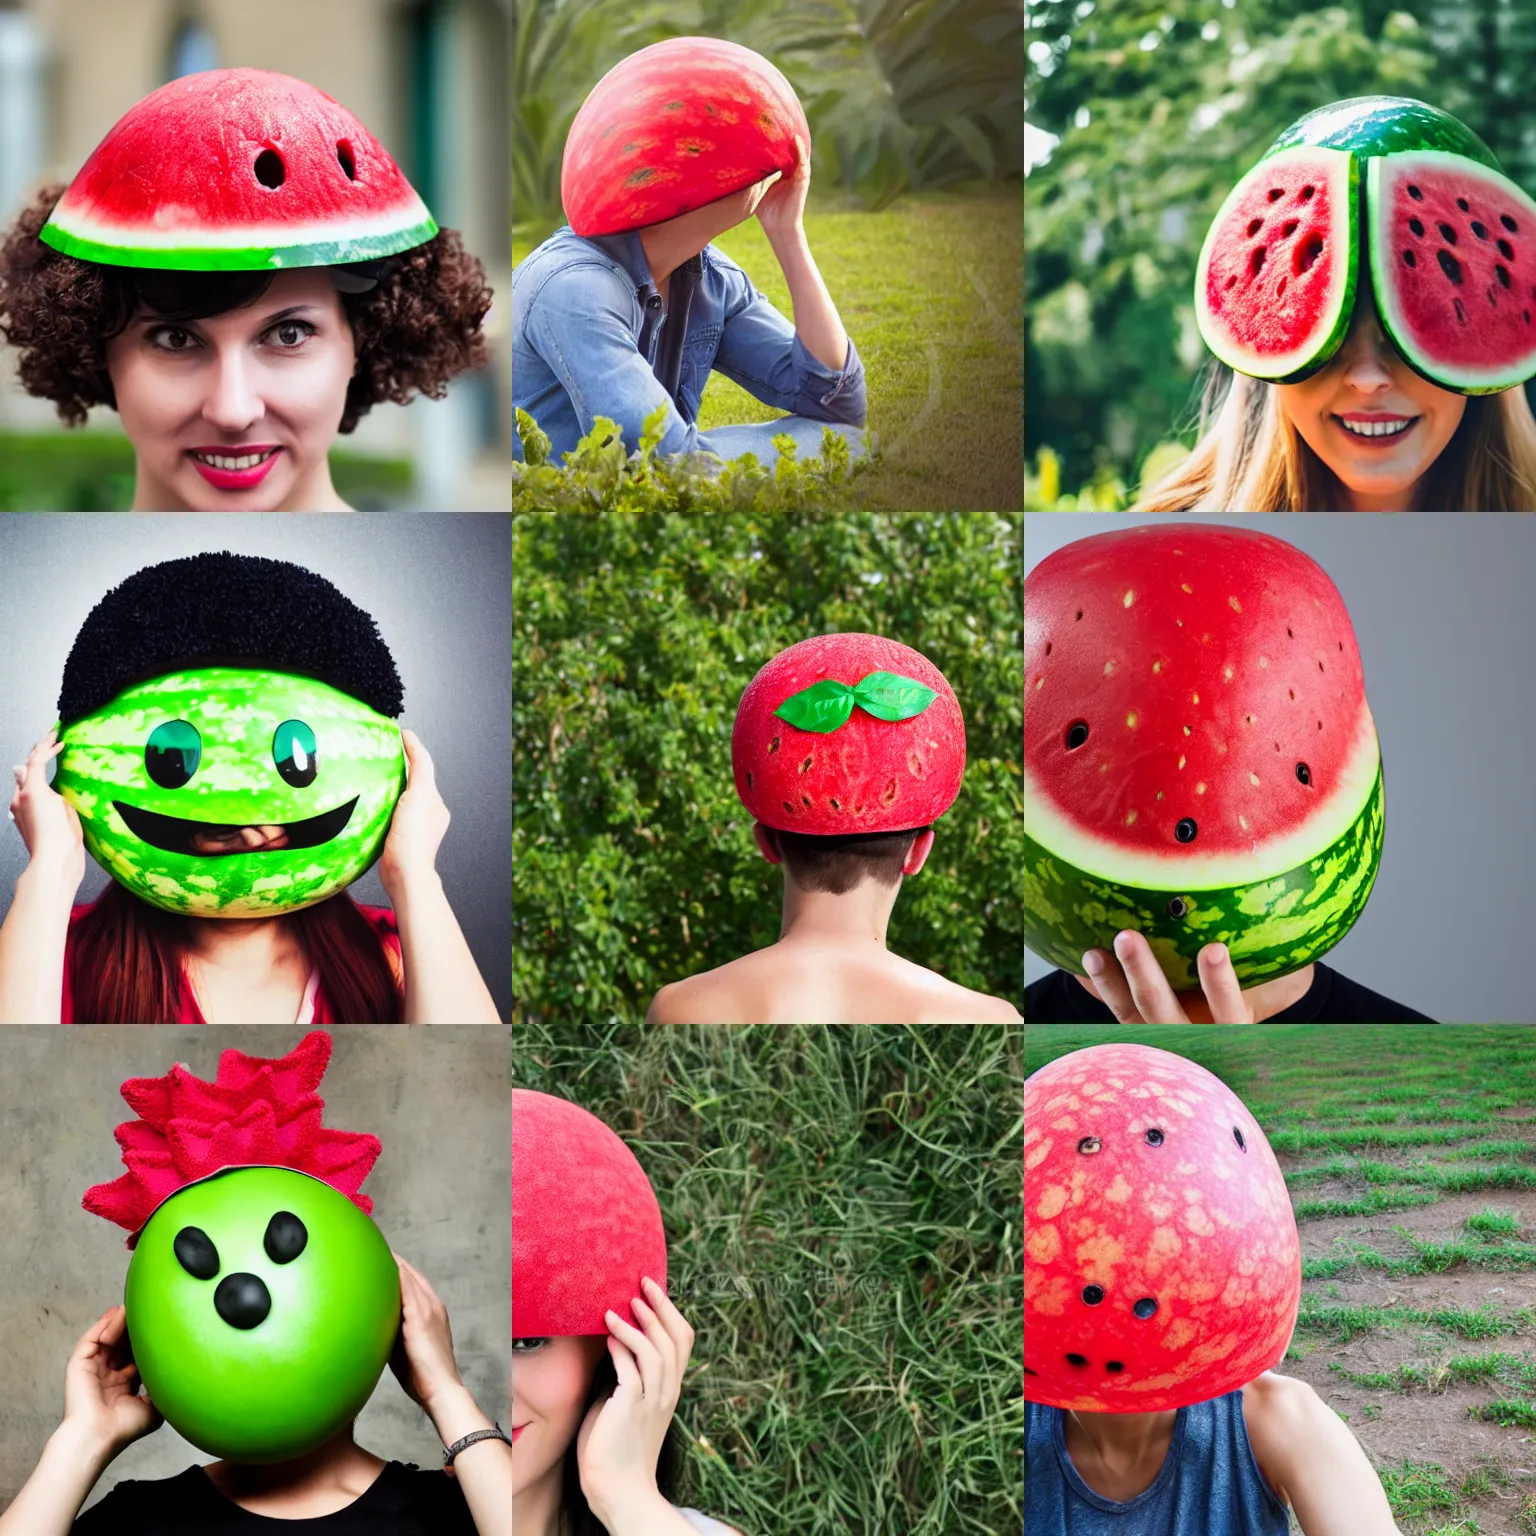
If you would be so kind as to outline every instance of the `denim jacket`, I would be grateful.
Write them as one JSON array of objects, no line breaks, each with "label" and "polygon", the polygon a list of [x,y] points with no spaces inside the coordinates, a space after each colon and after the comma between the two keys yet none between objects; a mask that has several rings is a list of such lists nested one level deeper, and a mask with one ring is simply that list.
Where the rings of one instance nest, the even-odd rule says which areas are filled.
[{"label": "denim jacket", "polygon": [[[710,369],[718,369],[764,403],[811,419],[862,427],[866,418],[865,371],[851,340],[842,371],[825,368],[803,345],[790,322],[758,291],[737,263],[710,245],[702,253],[702,272],[689,309],[677,398],[673,401],[654,369],[666,310],[654,287],[638,232],[584,239],[564,226],[529,255],[513,273],[513,398],[552,439],[552,462],[559,463],[602,414],[618,422],[628,449],[637,448],[645,416],[659,404],[670,401],[660,452],[711,451],[709,437],[695,425]],[[513,456],[522,456],[514,433]]]}]

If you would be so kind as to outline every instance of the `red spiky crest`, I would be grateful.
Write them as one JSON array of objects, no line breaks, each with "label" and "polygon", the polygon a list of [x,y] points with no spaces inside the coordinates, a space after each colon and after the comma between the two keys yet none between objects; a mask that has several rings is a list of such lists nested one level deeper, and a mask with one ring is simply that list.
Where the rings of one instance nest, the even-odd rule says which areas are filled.
[{"label": "red spiky crest", "polygon": [[155,1210],[180,1189],[225,1170],[248,1166],[287,1167],[325,1181],[370,1215],[374,1205],[359,1189],[381,1152],[381,1143],[374,1135],[324,1128],[321,1123],[325,1103],[316,1091],[334,1048],[330,1034],[319,1030],[309,1033],[286,1057],[261,1058],[230,1049],[222,1052],[214,1082],[203,1081],[177,1062],[163,1078],[131,1078],[122,1084],[121,1095],[140,1118],[117,1126],[115,1133],[127,1171],[114,1181],[90,1187],[81,1201],[85,1209],[128,1229],[130,1248]]}]

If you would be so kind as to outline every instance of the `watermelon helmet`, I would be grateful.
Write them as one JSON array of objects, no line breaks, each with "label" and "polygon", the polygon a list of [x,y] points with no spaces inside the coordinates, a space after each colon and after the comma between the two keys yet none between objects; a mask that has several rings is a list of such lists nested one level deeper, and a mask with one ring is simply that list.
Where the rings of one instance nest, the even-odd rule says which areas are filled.
[{"label": "watermelon helmet", "polygon": [[1379,865],[1384,825],[1380,750],[1355,635],[1341,595],[1326,574],[1300,550],[1265,533],[1229,526],[1156,523],[1073,541],[1037,564],[1025,580],[1024,837],[1024,934],[1030,950],[1078,975],[1088,948],[1108,949],[1122,928],[1142,932],[1175,991],[1198,988],[1196,958],[1204,944],[1223,942],[1244,985],[1300,970],[1342,938],[1363,910]]},{"label": "watermelon helmet", "polygon": [[512,1337],[516,1339],[608,1334],[604,1313],[611,1309],[628,1320],[630,1299],[641,1296],[640,1280],[647,1275],[665,1290],[667,1274],[666,1239],[657,1198],[635,1155],[615,1132],[589,1112],[564,1099],[525,1089],[512,1089]]},{"label": "watermelon helmet", "polygon": [[653,44],[620,61],[598,82],[577,113],[566,140],[561,173],[561,199],[572,230],[582,236],[615,234],[671,219],[741,190],[777,171],[788,173],[795,165],[794,137],[798,134],[809,150],[810,134],[804,112],[789,81],[766,58],[738,44],[708,37],[677,37]]},{"label": "watermelon helmet", "polygon": [[1348,334],[1359,288],[1368,281],[1382,330],[1408,366],[1443,389],[1465,394],[1497,393],[1536,376],[1536,203],[1508,177],[1484,141],[1453,116],[1414,99],[1376,96],[1346,99],[1309,113],[1283,132],[1229,195],[1209,227],[1199,258],[1194,302],[1200,333],[1213,354],[1236,371],[1265,380],[1292,383],[1327,365]]},{"label": "watermelon helmet", "polygon": [[178,1063],[164,1077],[129,1079],[120,1090],[137,1118],[116,1128],[126,1173],[85,1193],[84,1209],[126,1228],[132,1255],[125,1286],[127,1326],[143,1383],[169,1424],[201,1450],[240,1462],[272,1463],[305,1454],[330,1440],[356,1416],[382,1375],[399,1328],[399,1272],[361,1187],[381,1152],[377,1137],[322,1127],[324,1101],[316,1091],[333,1051],[330,1034],[315,1030],[283,1058],[267,1059],[225,1050],[213,1083],[198,1078]]},{"label": "watermelon helmet", "polygon": [[1284,1178],[1263,1132],[1237,1095],[1210,1072],[1178,1055],[1136,1044],[1111,1044],[1074,1051],[1037,1070],[1025,1081],[1025,1397],[1031,1402],[1084,1412],[1149,1412],[1180,1408],[1237,1390],[1283,1359],[1298,1317],[1301,1280],[1300,1242]]},{"label": "watermelon helmet", "polygon": [[869,835],[926,828],[952,805],[960,789],[966,757],[964,720],[951,687],[935,665],[911,647],[879,636],[861,633],[835,633],[802,640],[774,656],[755,676],[741,697],[732,734],[733,769],[738,798],[757,821],[776,830],[814,835]]},{"label": "watermelon helmet", "polygon": [[404,783],[404,754],[398,725],[403,699],[398,672],[373,620],[322,577],[290,563],[222,552],[174,560],[140,570],[106,595],[87,616],[67,660],[58,704],[63,745],[54,785],[79,814],[87,850],[121,885],[157,907],[199,917],[261,917],[299,910],[335,895],[363,873],[379,855]]},{"label": "watermelon helmet", "polygon": [[135,104],[107,134],[58,201],[39,238],[65,254],[105,265],[195,271],[249,271],[373,262],[432,240],[439,227],[394,160],[357,118],[329,96],[303,81],[267,70],[240,68],[200,72],[171,81]]}]

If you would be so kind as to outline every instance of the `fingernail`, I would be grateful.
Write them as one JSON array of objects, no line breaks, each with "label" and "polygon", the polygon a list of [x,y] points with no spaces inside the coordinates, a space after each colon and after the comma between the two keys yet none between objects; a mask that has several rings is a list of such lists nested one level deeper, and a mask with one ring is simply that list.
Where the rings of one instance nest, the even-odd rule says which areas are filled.
[{"label": "fingernail", "polygon": [[1097,977],[1103,973],[1105,966],[1102,956],[1095,951],[1089,951],[1083,957],[1083,964],[1086,971],[1091,977]]},{"label": "fingernail", "polygon": [[1228,952],[1226,946],[1220,943],[1213,943],[1209,948],[1211,963],[1219,965],[1228,959]]}]

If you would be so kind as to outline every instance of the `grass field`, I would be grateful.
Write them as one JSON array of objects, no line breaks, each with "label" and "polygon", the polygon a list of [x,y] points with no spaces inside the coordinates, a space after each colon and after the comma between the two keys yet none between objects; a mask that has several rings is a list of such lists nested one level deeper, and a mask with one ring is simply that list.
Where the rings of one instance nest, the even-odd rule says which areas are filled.
[{"label": "grass field", "polygon": [[1021,1530],[1022,1414],[1018,1357],[1022,1275],[1019,1224],[1021,1030],[1008,1027],[879,1028],[535,1026],[514,1031],[513,1084],[567,1097],[591,1110],[628,1139],[658,1194],[668,1235],[668,1289],[698,1336],[676,1419],[687,1446],[681,1499],[749,1532],[809,1536],[993,1536]]},{"label": "grass field", "polygon": [[[1174,1027],[1116,1030],[1112,1038],[1154,1045],[1201,1063],[1242,1096],[1270,1138],[1288,1183],[1302,1240],[1304,1282],[1300,1320],[1282,1371],[1306,1379],[1345,1418],[1377,1467],[1405,1536],[1536,1536],[1536,1035],[1516,1027],[1275,1027],[1239,1032]],[[1105,1031],[1043,1026],[1027,1032],[1025,1072],[1065,1052],[1110,1039]]]},{"label": "grass field", "polygon": [[[1018,195],[962,196],[935,193],[906,197],[877,213],[814,206],[805,219],[811,248],[866,367],[871,428],[878,434],[886,460],[860,484],[860,505],[879,510],[1017,510],[1022,504],[1022,224]],[[790,314],[788,288],[755,219],[717,241],[783,313]],[[770,419],[781,413],[764,406],[729,380],[715,373],[704,395],[701,427]],[[527,254],[530,243],[514,239],[514,264]]]}]

